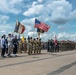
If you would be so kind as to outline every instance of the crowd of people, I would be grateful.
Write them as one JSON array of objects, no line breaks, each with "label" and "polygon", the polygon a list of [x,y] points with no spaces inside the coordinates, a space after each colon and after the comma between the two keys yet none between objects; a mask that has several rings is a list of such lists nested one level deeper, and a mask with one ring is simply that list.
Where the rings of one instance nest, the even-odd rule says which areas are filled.
[{"label": "crowd of people", "polygon": [[50,39],[52,40],[48,40],[47,47],[47,52],[59,52],[59,42],[56,40]]},{"label": "crowd of people", "polygon": [[29,40],[28,38],[27,48],[29,56],[31,54],[40,54],[41,52],[42,47],[41,44],[41,39],[37,38],[34,38],[33,40],[32,36]]},{"label": "crowd of people", "polygon": [[[26,50],[29,55],[36,54],[40,54],[41,52],[41,39],[37,38],[31,38],[33,37],[27,38],[27,41],[26,38],[24,40],[20,39],[17,38],[17,35],[13,37],[12,38],[12,34],[8,34],[7,38],[6,35],[2,35],[1,40],[1,50],[2,48],[1,53],[1,57],[4,58],[8,57],[17,56],[17,52],[20,51],[21,53],[24,49],[25,52]],[[13,54],[12,55],[12,53],[13,53]]]},{"label": "crowd of people", "polygon": [[[13,38],[11,34],[10,35],[9,33],[7,38],[6,35],[2,35],[1,38],[1,50],[2,48],[1,53],[1,57],[5,58],[7,56],[10,57],[12,57],[11,52],[12,54],[12,48],[13,50],[13,56],[16,56],[17,51],[18,41],[17,36],[16,36]],[[6,53],[6,56],[5,55]]]},{"label": "crowd of people", "polygon": [[[13,57],[17,56],[17,52],[21,52],[24,51],[28,53],[29,55],[36,54],[40,54],[42,49],[44,46],[44,44],[42,44],[41,39],[37,38],[33,38],[31,37],[26,39],[25,37],[24,40],[20,39],[19,40],[16,34],[13,38],[12,35],[13,34],[8,34],[7,38],[6,35],[2,35],[1,38],[0,42],[1,40],[1,57],[3,58],[10,57],[15,56]],[[66,42],[68,41],[64,42],[60,42],[56,40],[58,39],[53,40],[52,38],[50,41],[49,39],[47,43],[46,44],[47,52],[58,52],[63,49],[65,50],[69,50],[67,49],[71,50],[75,49],[75,43],[71,42]]]},{"label": "crowd of people", "polygon": [[21,54],[23,51],[28,53],[29,55],[36,54],[40,54],[41,52],[41,39],[35,38],[29,37],[31,38],[27,38],[27,41],[25,37],[24,43],[21,39],[19,42],[18,50]]}]

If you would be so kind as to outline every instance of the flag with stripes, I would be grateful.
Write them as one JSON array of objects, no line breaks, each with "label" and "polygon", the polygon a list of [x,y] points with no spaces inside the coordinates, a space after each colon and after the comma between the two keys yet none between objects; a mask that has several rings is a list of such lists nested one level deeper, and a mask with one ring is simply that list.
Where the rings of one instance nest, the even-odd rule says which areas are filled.
[{"label": "flag with stripes", "polygon": [[40,20],[35,19],[35,26],[33,27],[38,28],[44,31],[45,32],[47,32],[49,30],[50,26],[48,26],[48,25],[44,23],[39,21]]},{"label": "flag with stripes", "polygon": [[25,26],[23,25],[19,22],[17,22],[15,28],[14,32],[21,34],[25,31]]}]

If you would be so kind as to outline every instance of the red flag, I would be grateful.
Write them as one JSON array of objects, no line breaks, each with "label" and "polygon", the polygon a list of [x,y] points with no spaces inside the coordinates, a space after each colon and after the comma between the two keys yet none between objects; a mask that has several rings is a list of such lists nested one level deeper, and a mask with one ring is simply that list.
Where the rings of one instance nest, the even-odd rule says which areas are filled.
[{"label": "red flag", "polygon": [[57,42],[57,37],[55,36],[54,44],[57,45],[58,41]]},{"label": "red flag", "polygon": [[49,26],[46,24],[37,20],[36,18],[35,21],[35,26],[33,27],[38,28],[46,32],[47,32],[50,27],[51,26]]}]

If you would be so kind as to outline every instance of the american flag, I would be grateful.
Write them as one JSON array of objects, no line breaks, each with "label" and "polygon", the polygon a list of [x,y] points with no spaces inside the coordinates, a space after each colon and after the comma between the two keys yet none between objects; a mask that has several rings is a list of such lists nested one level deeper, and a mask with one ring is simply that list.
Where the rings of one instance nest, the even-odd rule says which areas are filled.
[{"label": "american flag", "polygon": [[48,27],[48,25],[44,23],[39,21],[40,20],[35,19],[35,26],[33,27],[38,28],[46,32],[47,32],[50,27],[49,25]]}]

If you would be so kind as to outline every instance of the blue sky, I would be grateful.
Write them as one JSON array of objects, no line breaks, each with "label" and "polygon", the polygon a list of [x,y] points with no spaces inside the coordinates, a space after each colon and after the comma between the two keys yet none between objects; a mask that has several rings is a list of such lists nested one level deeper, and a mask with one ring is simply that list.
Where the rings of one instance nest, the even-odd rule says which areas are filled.
[{"label": "blue sky", "polygon": [[76,41],[76,2],[73,0],[2,0],[0,3],[0,36],[3,36],[1,35],[11,33],[16,34],[14,33],[13,33],[15,26],[17,17],[19,21],[24,25],[25,25],[26,29],[24,33],[23,34],[27,39],[28,34],[30,36],[37,37],[37,33],[35,28],[34,30],[34,22],[36,17],[39,21],[40,21],[45,23],[49,25],[50,27],[49,31],[44,33],[45,34],[41,34],[40,38],[41,36],[42,40],[54,39],[55,34],[56,35],[58,40],[69,40]]}]

